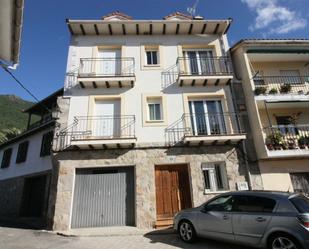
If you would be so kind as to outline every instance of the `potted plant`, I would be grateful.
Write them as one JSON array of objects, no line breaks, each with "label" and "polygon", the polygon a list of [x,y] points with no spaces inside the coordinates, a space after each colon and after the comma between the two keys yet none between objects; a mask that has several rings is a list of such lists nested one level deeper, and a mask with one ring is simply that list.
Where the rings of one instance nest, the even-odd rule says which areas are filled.
[{"label": "potted plant", "polygon": [[296,143],[294,139],[290,138],[289,140],[288,138],[287,145],[288,149],[296,149],[297,148]]},{"label": "potted plant", "polygon": [[307,144],[308,146],[308,138],[304,136],[302,136],[298,138],[298,144],[301,149],[305,149],[306,147]]},{"label": "potted plant", "polygon": [[276,88],[272,88],[269,92],[269,94],[270,94],[274,95],[278,93],[278,90]]},{"label": "potted plant", "polygon": [[256,96],[257,95],[265,94],[267,90],[266,87],[256,87],[254,91]]},{"label": "potted plant", "polygon": [[291,85],[286,83],[282,85],[281,85],[280,89],[280,93],[289,93],[291,90]]},{"label": "potted plant", "polygon": [[281,149],[286,147],[286,143],[285,145],[284,140],[282,134],[278,131],[273,132],[272,134],[268,135],[267,139],[269,139],[269,140],[273,146],[275,150],[281,150]]},{"label": "potted plant", "polygon": [[274,150],[274,147],[270,138],[267,137],[265,142],[266,144],[267,149],[270,150]]}]

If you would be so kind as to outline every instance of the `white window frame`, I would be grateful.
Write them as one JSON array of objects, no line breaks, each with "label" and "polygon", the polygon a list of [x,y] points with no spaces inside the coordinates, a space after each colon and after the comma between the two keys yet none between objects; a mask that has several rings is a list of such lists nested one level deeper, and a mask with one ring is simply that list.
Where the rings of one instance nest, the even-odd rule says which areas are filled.
[{"label": "white window frame", "polygon": [[[205,115],[205,119],[207,132],[207,135],[211,135],[210,125],[207,105],[207,101],[215,101],[217,113],[222,109],[222,113],[224,121],[223,120],[224,124],[222,122],[221,118],[218,119],[219,123],[220,131],[223,131],[226,126],[226,123],[223,110],[222,102],[219,98],[219,100],[208,100],[202,99],[204,100],[193,99],[195,100],[189,100],[189,105],[191,105],[191,108],[193,117],[195,116],[195,107],[194,102],[197,101],[202,101],[203,103]],[[198,131],[197,123],[195,118],[193,118],[193,124],[194,128],[195,133],[199,132]],[[221,108],[220,109],[219,102],[221,106]],[[199,135],[197,134],[192,134],[195,135]]]},{"label": "white window frame", "polygon": [[[149,49],[145,48],[145,66],[154,67],[160,66],[160,62],[159,49]],[[147,52],[155,52],[157,57],[157,64],[148,64],[147,56]],[[153,62],[153,57],[152,60]]]},{"label": "white window frame", "polygon": [[[162,98],[147,98],[147,122],[162,122],[164,120],[163,113],[162,102]],[[149,106],[152,105],[156,105],[159,104],[160,106],[160,119],[150,119],[150,110]]]},{"label": "white window frame", "polygon": [[[212,57],[209,58],[214,58],[214,53],[213,49],[185,49],[187,50],[183,50],[183,55],[185,58],[189,58],[188,53],[189,52],[195,52],[196,56],[197,63],[198,69],[198,74],[202,74],[202,70],[200,56],[199,52],[211,52],[212,56]],[[186,65],[187,71],[188,73],[192,73],[190,64],[189,59],[186,59]],[[215,69],[215,64],[214,67]]]},{"label": "white window frame", "polygon": [[[229,190],[228,178],[226,168],[226,166],[224,162],[216,162],[212,163],[202,163],[202,169],[204,184],[204,192],[205,194],[210,193],[218,193],[225,192]],[[223,189],[218,189],[218,186],[216,172],[215,168],[216,166],[220,167],[221,179],[223,187]],[[205,170],[209,172],[209,180],[210,188],[206,188]]]}]

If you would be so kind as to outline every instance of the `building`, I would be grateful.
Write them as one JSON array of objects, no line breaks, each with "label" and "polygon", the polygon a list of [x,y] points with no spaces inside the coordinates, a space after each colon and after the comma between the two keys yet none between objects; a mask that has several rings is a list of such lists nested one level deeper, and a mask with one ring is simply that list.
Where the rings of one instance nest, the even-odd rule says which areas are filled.
[{"label": "building", "polygon": [[52,167],[51,148],[53,133],[57,111],[56,105],[57,101],[57,97],[63,94],[63,88],[23,112],[30,114],[29,115],[28,127],[23,133],[12,139],[0,145],[0,207],[0,219],[5,219],[21,221],[29,223],[35,226],[44,227],[46,224],[46,219],[48,208],[49,189],[50,185]]},{"label": "building", "polygon": [[241,120],[233,103],[231,87],[234,77],[226,35],[232,20],[206,20],[185,15],[178,12],[170,15],[161,20],[135,20],[122,13],[116,12],[105,16],[99,20],[66,20],[71,36],[71,43],[69,47],[64,96],[58,99],[61,114],[55,134],[54,147],[54,173],[52,183],[55,187],[51,192],[49,215],[52,229],[59,230],[67,230],[71,228],[127,225],[142,228],[160,227],[171,223],[173,215],[181,209],[199,205],[214,195],[229,190],[248,188],[248,178],[250,174],[251,189],[260,188],[259,172],[253,174],[244,156],[242,142],[246,137]]},{"label": "building", "polygon": [[24,0],[18,0],[14,1],[10,0],[2,0],[0,3],[0,61],[8,65],[15,65],[19,63],[20,46],[21,40],[21,36],[23,20],[23,16]]},{"label": "building", "polygon": [[263,40],[256,39],[252,40],[242,40],[233,46],[231,49],[232,56],[236,71],[237,78],[242,81],[244,91],[248,110],[252,133],[257,154],[264,188],[268,190],[276,190],[302,192],[309,194],[309,76],[309,40]]}]

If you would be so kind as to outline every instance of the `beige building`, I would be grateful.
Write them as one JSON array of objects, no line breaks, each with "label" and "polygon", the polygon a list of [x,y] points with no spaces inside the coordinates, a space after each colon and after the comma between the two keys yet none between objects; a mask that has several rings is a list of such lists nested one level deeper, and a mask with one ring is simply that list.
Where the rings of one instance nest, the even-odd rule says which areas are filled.
[{"label": "beige building", "polygon": [[233,103],[231,85],[234,78],[226,35],[232,20],[206,20],[200,17],[196,18],[179,13],[174,13],[161,20],[135,20],[124,14],[116,12],[97,20],[66,20],[71,36],[71,43],[69,47],[64,96],[58,100],[62,115],[59,119],[54,144],[54,168],[50,204],[50,216],[52,229],[63,230],[84,227],[117,226],[129,225],[144,228],[151,228],[171,224],[173,215],[182,209],[199,205],[218,193],[237,189],[260,188],[261,182],[257,165],[248,165],[242,143],[247,138],[241,120]]},{"label": "beige building", "polygon": [[242,40],[231,48],[232,57],[237,77],[242,83],[254,141],[259,163],[264,189],[269,190],[296,191],[309,193],[309,40]]}]

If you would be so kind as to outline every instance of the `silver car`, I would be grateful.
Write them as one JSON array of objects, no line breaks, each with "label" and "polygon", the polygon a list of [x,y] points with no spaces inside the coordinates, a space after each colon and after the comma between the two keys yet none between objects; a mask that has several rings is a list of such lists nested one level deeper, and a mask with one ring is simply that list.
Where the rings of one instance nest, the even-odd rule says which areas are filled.
[{"label": "silver car", "polygon": [[199,207],[184,210],[175,215],[174,220],[174,227],[178,232],[181,239],[186,242],[191,243],[198,237],[203,237],[261,248],[278,249],[309,249],[309,199],[301,195],[282,192],[252,191],[243,191],[241,192],[231,192],[219,195]]}]

